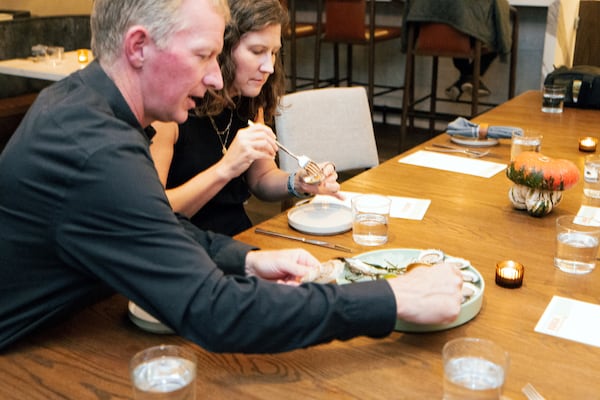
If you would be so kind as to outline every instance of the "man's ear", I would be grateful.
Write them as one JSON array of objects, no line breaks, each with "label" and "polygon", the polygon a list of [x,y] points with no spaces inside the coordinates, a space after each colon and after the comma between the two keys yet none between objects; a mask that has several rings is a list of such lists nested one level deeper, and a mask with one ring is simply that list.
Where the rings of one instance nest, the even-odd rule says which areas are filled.
[{"label": "man's ear", "polygon": [[125,33],[124,43],[126,56],[130,64],[135,68],[142,68],[144,61],[144,54],[145,48],[151,41],[148,31],[142,26],[137,25],[132,27]]}]

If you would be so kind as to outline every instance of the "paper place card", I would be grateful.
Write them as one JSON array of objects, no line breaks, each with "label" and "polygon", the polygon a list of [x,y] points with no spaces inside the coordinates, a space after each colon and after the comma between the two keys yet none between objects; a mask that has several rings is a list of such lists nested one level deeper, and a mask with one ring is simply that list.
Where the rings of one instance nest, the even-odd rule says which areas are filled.
[{"label": "paper place card", "polygon": [[[390,212],[390,217],[415,220],[422,220],[431,202],[429,199],[421,199],[404,197],[388,196],[392,200]],[[343,201],[328,195],[318,195],[313,198],[311,202],[335,203],[344,205],[351,208],[351,198],[363,193],[349,192],[342,191],[341,194],[346,198]]]},{"label": "paper place card", "polygon": [[468,158],[428,151],[421,150],[403,157],[398,161],[401,163],[431,168],[448,171],[489,178],[502,171],[506,168],[506,164]]},{"label": "paper place card", "polygon": [[600,347],[600,305],[575,300],[557,296],[554,296],[551,300],[535,328],[536,332],[550,335],[598,347]]},{"label": "paper place card", "polygon": [[588,221],[587,225],[600,226],[600,208],[590,206],[582,205],[579,210],[577,214],[578,217],[586,218]]}]

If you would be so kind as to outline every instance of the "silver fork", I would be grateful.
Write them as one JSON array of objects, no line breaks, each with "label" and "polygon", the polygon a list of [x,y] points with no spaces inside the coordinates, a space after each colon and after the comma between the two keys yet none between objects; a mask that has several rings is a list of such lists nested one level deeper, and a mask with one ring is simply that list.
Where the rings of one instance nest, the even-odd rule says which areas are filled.
[{"label": "silver fork", "polygon": [[[322,175],[322,171],[318,164],[312,160],[308,156],[302,155],[298,156],[276,140],[276,143],[278,147],[293,158],[297,160],[299,166],[307,172],[310,177],[315,178],[320,178]],[[255,125],[254,121],[248,120],[249,127]]]},{"label": "silver fork", "polygon": [[307,171],[310,176],[320,176],[322,173],[321,168],[313,161],[308,157],[304,155],[299,156],[295,154],[288,149],[276,140],[276,143],[280,149],[298,161],[299,166]]},{"label": "silver fork", "polygon": [[445,152],[453,152],[462,153],[467,155],[471,157],[477,158],[485,156],[491,152],[489,150],[485,151],[480,151],[467,148],[463,148],[457,147],[436,143],[432,143],[432,147],[426,147],[425,149],[427,150]]},{"label": "silver fork", "polygon": [[534,388],[532,384],[528,383],[522,388],[523,395],[524,394],[527,398],[529,400],[545,400],[545,398]]}]

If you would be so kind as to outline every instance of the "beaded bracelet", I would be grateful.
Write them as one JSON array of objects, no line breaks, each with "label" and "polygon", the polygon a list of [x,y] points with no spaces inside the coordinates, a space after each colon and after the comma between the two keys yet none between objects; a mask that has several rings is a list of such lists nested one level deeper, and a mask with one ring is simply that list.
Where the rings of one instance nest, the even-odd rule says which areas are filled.
[{"label": "beaded bracelet", "polygon": [[297,198],[307,198],[312,196],[311,194],[307,193],[298,193],[295,189],[294,181],[295,181],[296,172],[294,172],[289,175],[287,182],[287,190],[289,194]]}]

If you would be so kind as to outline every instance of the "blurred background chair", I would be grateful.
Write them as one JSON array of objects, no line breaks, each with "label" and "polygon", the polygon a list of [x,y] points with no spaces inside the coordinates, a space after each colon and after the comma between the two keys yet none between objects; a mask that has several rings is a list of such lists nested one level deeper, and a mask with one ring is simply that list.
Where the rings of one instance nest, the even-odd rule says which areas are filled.
[{"label": "blurred background chair", "polygon": [[[312,85],[312,77],[308,78],[301,78],[298,76],[297,65],[297,40],[305,38],[314,37],[316,42],[317,28],[317,22],[298,22],[296,18],[296,0],[281,0],[281,4],[288,9],[290,20],[289,26],[283,33],[283,40],[289,44],[289,61],[290,73],[287,75],[290,83],[290,91],[295,92],[298,87],[306,87]],[[305,80],[308,82],[298,85],[298,79]]]},{"label": "blurred background chair", "polygon": [[[479,102],[479,92],[481,79],[480,70],[482,54],[493,51],[479,39],[460,30],[449,24],[438,22],[439,18],[434,16],[440,10],[432,10],[432,16],[430,20],[420,14],[417,21],[411,20],[410,13],[411,3],[421,5],[426,2],[410,0],[405,13],[405,41],[406,59],[403,104],[402,109],[400,148],[405,140],[408,130],[414,128],[414,117],[422,117],[428,119],[430,132],[435,131],[435,122],[440,119],[451,120],[458,116],[438,113],[437,108],[437,101],[451,101],[470,104],[470,114],[464,116],[470,119],[478,114],[479,106],[483,104],[490,106],[497,104]],[[438,96],[438,66],[440,57],[447,57],[472,60],[472,88],[470,100],[450,100]],[[515,88],[518,42],[518,11],[504,0],[486,0],[490,7],[495,7],[490,15],[494,16],[494,26],[488,21],[482,20],[479,24],[483,24],[491,30],[500,30],[503,17],[498,14],[497,2],[504,1],[507,11],[506,22],[509,29],[510,45],[503,57],[509,56],[508,99],[514,97]],[[429,93],[415,100],[415,60],[417,56],[431,57],[432,61]],[[429,111],[416,111],[415,106],[429,99]],[[458,9],[461,2],[456,0],[445,0]],[[474,15],[484,7],[475,10],[468,15]],[[502,32],[493,32],[489,34],[500,36]],[[434,7],[440,7],[441,2],[437,2]]]},{"label": "blurred background chair", "polygon": [[[317,34],[318,38],[315,51],[314,78],[314,88],[320,87],[322,80],[339,87],[340,82],[346,81],[348,87],[355,84],[366,85],[367,89],[369,104],[373,112],[374,97],[402,89],[401,85],[396,86],[390,85],[376,85],[375,80],[375,47],[377,43],[401,38],[402,30],[400,26],[385,26],[376,24],[376,0],[321,0],[317,0]],[[366,46],[368,54],[367,61],[367,83],[353,82],[353,45]],[[333,78],[324,80],[320,79],[321,57],[321,43],[329,43],[333,45],[334,74]],[[340,78],[339,45],[346,45],[346,77]],[[325,23],[322,22],[323,1],[325,5]],[[380,89],[375,93],[376,88]]]},{"label": "blurred background chair", "polygon": [[[279,112],[275,119],[275,128],[278,139],[282,144],[297,154],[305,154],[317,162],[331,161],[335,164],[337,172],[366,169],[379,165],[379,160],[369,105],[365,89],[361,87],[342,87],[305,90],[285,95],[282,100]],[[282,170],[290,172],[296,171],[298,167],[296,160],[279,150],[279,166]],[[282,209],[289,207],[291,202],[283,202]]]}]

